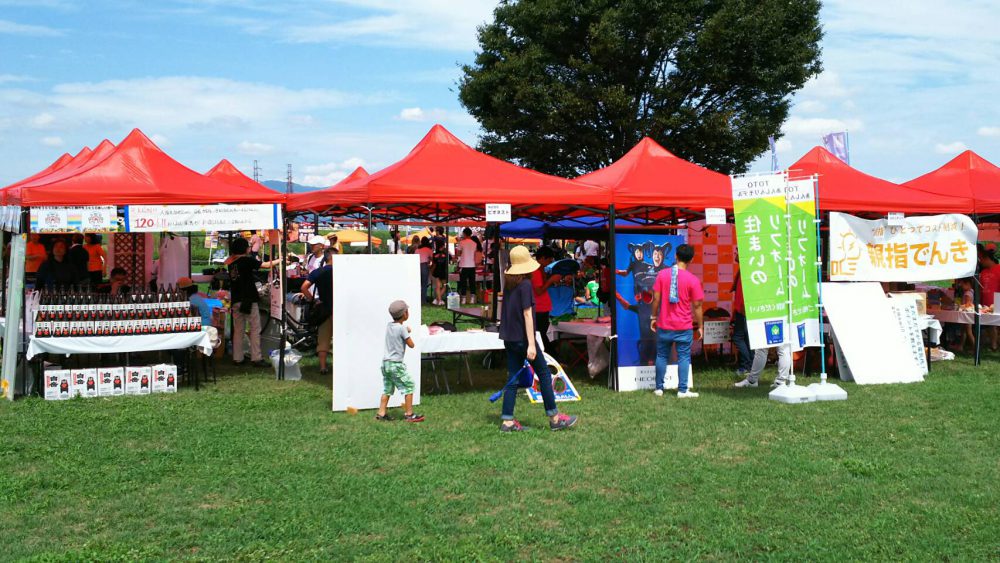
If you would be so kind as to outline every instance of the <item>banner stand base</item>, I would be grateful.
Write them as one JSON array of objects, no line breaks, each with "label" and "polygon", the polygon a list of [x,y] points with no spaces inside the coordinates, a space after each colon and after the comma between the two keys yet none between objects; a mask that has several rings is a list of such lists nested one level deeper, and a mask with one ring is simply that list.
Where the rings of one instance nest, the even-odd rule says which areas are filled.
[{"label": "banner stand base", "polygon": [[770,400],[788,404],[796,404],[812,402],[816,400],[815,394],[805,387],[796,384],[793,382],[787,385],[781,385],[770,392],[768,396]]},{"label": "banner stand base", "polygon": [[810,384],[807,388],[810,392],[814,394],[816,401],[831,401],[846,400],[848,396],[846,391],[845,391],[835,384],[829,383],[825,382]]}]

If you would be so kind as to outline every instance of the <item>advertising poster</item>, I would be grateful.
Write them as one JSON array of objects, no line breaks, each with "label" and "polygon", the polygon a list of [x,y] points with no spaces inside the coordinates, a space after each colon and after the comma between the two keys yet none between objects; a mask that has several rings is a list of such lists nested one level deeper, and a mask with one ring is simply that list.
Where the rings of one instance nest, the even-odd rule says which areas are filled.
[{"label": "advertising poster", "polygon": [[949,214],[921,217],[904,217],[901,224],[891,225],[887,219],[867,220],[841,213],[831,212],[830,217],[830,280],[838,281],[921,282],[931,280],[957,279],[974,275],[977,263],[976,247],[979,229],[969,217],[959,214]]},{"label": "advertising poster", "polygon": [[650,325],[653,314],[652,308],[653,288],[657,273],[674,265],[676,248],[685,242],[684,236],[645,233],[641,234],[616,234],[615,261],[615,280],[617,327],[617,349],[619,384],[619,390],[653,389],[655,381],[656,337]]},{"label": "advertising poster", "polygon": [[29,221],[30,231],[34,233],[97,233],[114,232],[118,230],[117,208],[113,206],[96,206],[94,207],[31,207],[29,215]]},{"label": "advertising poster", "polygon": [[732,177],[732,183],[737,241],[740,258],[748,329],[751,348],[756,349],[778,346],[786,343],[788,336],[788,257],[786,213],[786,180],[784,174]]},{"label": "advertising poster", "polygon": [[730,342],[729,327],[732,316],[734,294],[732,290],[736,270],[735,261],[735,251],[736,247],[733,224],[710,225],[703,221],[690,222],[687,231],[687,243],[695,248],[695,256],[688,268],[702,283],[705,296],[703,310],[705,324],[704,339],[693,346],[693,353],[698,351],[702,345],[716,345]]},{"label": "advertising poster", "polygon": [[791,250],[791,260],[789,264],[789,283],[791,294],[791,320],[794,333],[791,340],[793,350],[798,351],[805,347],[820,346],[819,322],[818,317],[819,292],[817,267],[816,215],[814,179],[788,181],[786,195],[790,223],[789,227]]}]

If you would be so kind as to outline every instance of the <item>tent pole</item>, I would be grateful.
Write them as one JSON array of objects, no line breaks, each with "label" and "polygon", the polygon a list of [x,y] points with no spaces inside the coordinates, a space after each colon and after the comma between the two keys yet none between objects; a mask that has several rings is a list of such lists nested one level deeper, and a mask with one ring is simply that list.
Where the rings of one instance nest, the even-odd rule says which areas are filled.
[{"label": "tent pole", "polygon": [[[973,311],[974,315],[975,349],[974,363],[975,367],[981,365],[981,340],[982,332],[981,317],[979,309],[982,297],[981,288],[981,278],[980,269],[977,264],[973,287],[974,295],[974,307]],[[978,226],[978,218],[977,214],[973,214],[973,220]],[[978,259],[978,251],[977,253],[977,261]]]},{"label": "tent pole", "polygon": [[496,324],[498,317],[498,296],[501,285],[500,257],[501,253],[500,240],[500,223],[494,224],[493,239],[491,246],[493,278],[493,285],[491,295],[492,306],[491,309],[491,322]]},{"label": "tent pole", "polygon": [[278,325],[280,331],[279,342],[279,357],[278,372],[277,376],[279,380],[285,380],[285,363],[286,331],[285,320],[286,322],[286,304],[287,270],[286,271],[287,236],[289,221],[288,217],[284,216],[282,221],[283,229],[280,233],[279,254],[279,269],[280,283],[279,288],[281,300],[281,318]]},{"label": "tent pole", "polygon": [[[617,335],[617,317],[613,294],[609,299],[609,311],[611,319],[611,329],[609,362],[610,368],[608,385],[610,389],[617,390],[619,389],[617,357],[616,351],[618,342]],[[614,286],[617,278],[614,274],[614,269],[616,265],[615,258],[616,232],[615,228],[616,218],[616,212],[614,204],[609,205],[608,215],[609,219],[608,223],[609,235],[607,268],[611,268],[612,280],[610,291],[614,294],[615,290]]]},{"label": "tent pole", "polygon": [[368,233],[367,242],[368,240],[367,250],[368,254],[372,254],[372,240],[373,218],[373,210],[370,203],[367,208],[368,216]]}]

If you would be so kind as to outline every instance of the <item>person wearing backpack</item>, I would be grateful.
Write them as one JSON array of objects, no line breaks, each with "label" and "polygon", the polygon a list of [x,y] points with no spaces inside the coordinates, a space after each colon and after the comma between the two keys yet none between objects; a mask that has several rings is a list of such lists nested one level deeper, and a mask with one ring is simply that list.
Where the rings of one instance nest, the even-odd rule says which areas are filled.
[{"label": "person wearing backpack", "polygon": [[524,366],[526,362],[530,364],[538,378],[546,414],[549,418],[549,428],[555,431],[572,427],[578,421],[577,417],[559,413],[555,400],[551,375],[544,354],[538,354],[535,329],[535,294],[532,287],[531,274],[540,268],[540,264],[532,258],[527,248],[519,245],[510,250],[510,266],[505,273],[505,288],[499,336],[504,343],[507,358],[508,382],[504,388],[500,432],[518,432],[525,429],[514,417],[514,409],[518,392],[518,379],[516,375]]},{"label": "person wearing backpack", "polygon": [[[300,297],[313,302],[313,312],[310,316],[310,324],[318,323],[316,351],[321,375],[329,375],[327,357],[332,347],[332,288],[333,284],[332,269],[331,265],[325,265],[311,272],[303,283],[300,292]],[[315,297],[319,298],[319,303],[315,303]]]}]

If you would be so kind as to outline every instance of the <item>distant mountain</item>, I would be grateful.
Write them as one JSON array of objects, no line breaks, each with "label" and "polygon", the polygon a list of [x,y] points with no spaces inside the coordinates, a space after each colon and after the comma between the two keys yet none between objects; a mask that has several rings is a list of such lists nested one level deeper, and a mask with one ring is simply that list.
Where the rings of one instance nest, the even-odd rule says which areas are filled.
[{"label": "distant mountain", "polygon": [[[283,193],[285,193],[287,189],[287,185],[285,181],[271,180],[266,180],[260,183],[273,190]],[[304,186],[293,182],[293,189],[294,193],[303,193],[323,189],[322,187]]]}]

